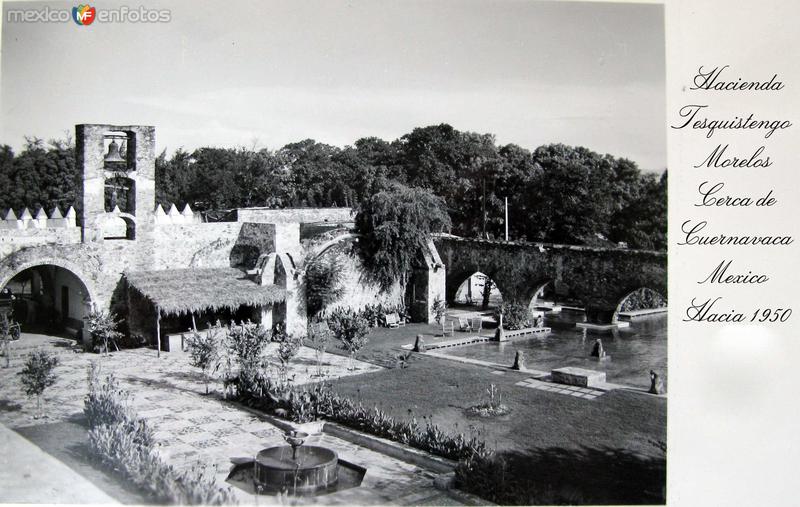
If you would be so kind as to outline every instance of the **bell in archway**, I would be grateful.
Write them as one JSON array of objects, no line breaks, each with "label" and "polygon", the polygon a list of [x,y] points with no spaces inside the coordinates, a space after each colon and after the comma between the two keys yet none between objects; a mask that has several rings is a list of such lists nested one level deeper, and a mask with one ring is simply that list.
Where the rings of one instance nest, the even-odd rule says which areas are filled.
[{"label": "bell in archway", "polygon": [[105,155],[104,160],[105,163],[114,163],[123,162],[126,160],[120,156],[120,151],[119,146],[113,138],[110,144],[109,143],[108,153]]}]

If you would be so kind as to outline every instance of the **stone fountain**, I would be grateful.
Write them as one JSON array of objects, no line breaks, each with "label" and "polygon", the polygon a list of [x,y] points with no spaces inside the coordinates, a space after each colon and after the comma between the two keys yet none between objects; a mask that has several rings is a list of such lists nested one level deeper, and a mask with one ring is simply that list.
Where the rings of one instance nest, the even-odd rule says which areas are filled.
[{"label": "stone fountain", "polygon": [[339,470],[337,454],[332,450],[317,446],[303,446],[309,434],[294,430],[285,432],[284,438],[288,445],[276,446],[261,450],[256,456],[254,464],[254,480],[260,490],[268,492],[286,491],[296,495],[304,495],[313,494],[334,487],[338,480]]}]

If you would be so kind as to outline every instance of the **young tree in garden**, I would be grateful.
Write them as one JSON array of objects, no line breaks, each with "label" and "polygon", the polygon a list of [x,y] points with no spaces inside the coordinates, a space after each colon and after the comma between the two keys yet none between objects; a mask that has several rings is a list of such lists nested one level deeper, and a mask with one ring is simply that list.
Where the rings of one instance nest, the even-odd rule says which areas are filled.
[{"label": "young tree in garden", "polygon": [[190,356],[190,364],[200,369],[203,375],[205,386],[205,392],[209,395],[209,390],[210,372],[218,369],[220,365],[220,349],[221,339],[220,335],[221,331],[221,327],[212,327],[204,332],[200,332],[194,331],[188,338],[187,343]]},{"label": "young tree in garden", "polygon": [[386,190],[380,192],[363,201],[359,207],[355,220],[356,230],[361,236],[356,244],[356,248],[368,276],[384,290],[389,290],[395,282],[405,283],[409,274],[417,262],[431,234],[449,230],[451,222],[442,199],[425,189],[407,187],[398,183],[391,183]]},{"label": "young tree in garden", "polygon": [[86,318],[86,327],[92,338],[92,347],[95,352],[103,352],[104,356],[108,354],[110,345],[119,350],[116,341],[122,337],[122,333],[117,330],[119,323],[116,319],[116,315],[107,311],[93,309]]},{"label": "young tree in garden", "polygon": [[348,369],[352,371],[355,367],[354,362],[356,354],[367,344],[368,340],[367,336],[370,327],[368,321],[361,314],[351,310],[341,310],[331,315],[328,321],[328,325],[337,339],[341,341],[344,347],[349,353],[349,365]]},{"label": "young tree in garden", "polygon": [[280,383],[285,386],[289,383],[288,375],[290,362],[297,354],[302,343],[302,339],[287,332],[284,323],[276,323],[272,333],[272,341],[278,343],[279,375]]},{"label": "young tree in garden", "polygon": [[24,392],[29,396],[36,396],[37,409],[36,419],[41,415],[41,397],[45,390],[56,382],[57,378],[54,370],[58,363],[58,358],[43,350],[37,350],[27,354],[23,368],[19,373]]},{"label": "young tree in garden", "polygon": [[308,327],[307,344],[315,350],[315,354],[317,370],[316,377],[323,377],[322,364],[325,351],[332,335],[331,331],[327,324],[324,322],[311,322]]}]

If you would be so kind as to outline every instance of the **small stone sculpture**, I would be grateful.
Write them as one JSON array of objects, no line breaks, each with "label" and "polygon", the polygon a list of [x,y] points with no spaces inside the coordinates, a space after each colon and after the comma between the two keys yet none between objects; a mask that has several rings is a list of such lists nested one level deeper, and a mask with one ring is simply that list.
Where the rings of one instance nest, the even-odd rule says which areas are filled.
[{"label": "small stone sculpture", "polygon": [[495,334],[495,340],[499,342],[503,342],[507,340],[506,336],[505,338],[505,333],[503,325],[503,315],[504,314],[500,313],[499,318],[499,322],[497,330]]},{"label": "small stone sculpture", "polygon": [[664,386],[663,381],[660,377],[655,371],[651,370],[650,373],[651,384],[650,388],[648,392],[652,394],[665,394],[665,390]]},{"label": "small stone sculpture", "polygon": [[425,350],[425,345],[423,340],[423,336],[421,334],[417,334],[413,350],[415,352],[424,352]]},{"label": "small stone sculpture", "polygon": [[512,369],[517,370],[521,370],[525,368],[524,361],[524,355],[523,351],[521,351],[517,350],[515,356],[514,365],[513,363]]},{"label": "small stone sculpture", "polygon": [[596,340],[590,355],[593,357],[602,358],[606,358],[606,354],[601,341],[598,337]]}]

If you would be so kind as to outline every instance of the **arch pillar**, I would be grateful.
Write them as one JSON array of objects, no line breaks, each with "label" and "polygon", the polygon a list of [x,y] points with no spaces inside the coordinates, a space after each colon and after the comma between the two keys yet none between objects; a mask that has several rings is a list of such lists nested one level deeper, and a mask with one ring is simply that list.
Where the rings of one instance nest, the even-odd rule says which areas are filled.
[{"label": "arch pillar", "polygon": [[307,332],[307,317],[304,291],[298,279],[300,274],[291,255],[287,253],[269,253],[262,263],[260,285],[275,285],[284,289],[286,293],[285,302],[260,308],[261,324],[270,328],[277,323],[283,322],[287,332],[296,336],[305,336]]}]

